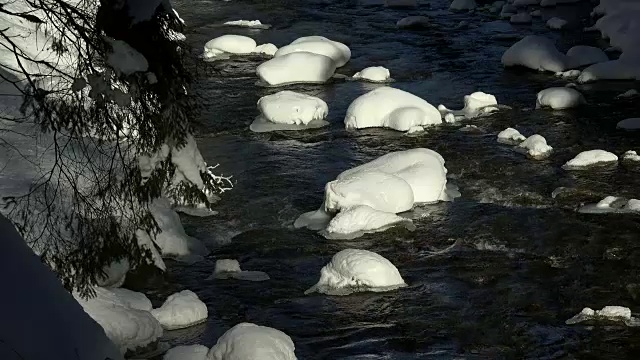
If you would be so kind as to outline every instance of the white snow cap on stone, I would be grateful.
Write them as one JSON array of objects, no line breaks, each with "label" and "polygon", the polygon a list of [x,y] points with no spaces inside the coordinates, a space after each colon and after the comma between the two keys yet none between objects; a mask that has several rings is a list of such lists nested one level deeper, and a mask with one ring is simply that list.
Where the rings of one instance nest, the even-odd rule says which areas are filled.
[{"label": "white snow cap on stone", "polygon": [[572,67],[579,67],[609,61],[608,57],[604,51],[599,48],[591,46],[579,45],[573,47],[568,50],[566,55],[568,57]]},{"label": "white snow cap on stone", "polygon": [[619,129],[630,130],[640,130],[640,118],[628,118],[618,122],[616,127]]},{"label": "white snow cap on stone", "polygon": [[627,91],[616,96],[616,98],[628,98],[635,97],[640,95],[640,93],[638,90],[634,89],[631,89]]},{"label": "white snow cap on stone", "polygon": [[180,329],[192,326],[206,321],[208,314],[207,306],[200,300],[196,294],[189,290],[183,290],[183,291],[170,295],[160,308],[154,309],[150,312],[162,325],[162,327],[168,330]]},{"label": "white snow cap on stone", "polygon": [[584,69],[579,78],[578,77],[578,82],[583,83],[591,82],[599,80],[635,80],[640,79],[640,66],[639,66],[633,62],[629,62],[620,59],[616,60],[612,60],[594,64]]},{"label": "white snow cap on stone", "polygon": [[522,12],[515,14],[510,17],[510,22],[514,24],[528,24],[532,22],[532,17],[529,13],[525,12]]},{"label": "white snow cap on stone", "polygon": [[107,42],[111,45],[112,49],[107,56],[107,62],[117,71],[126,75],[130,75],[136,72],[144,72],[148,70],[148,61],[143,55],[128,44],[121,40],[114,40],[106,37]]},{"label": "white snow cap on stone", "polygon": [[274,44],[270,43],[265,43],[267,44],[258,45],[253,51],[254,53],[265,54],[270,56],[274,56],[278,49]]},{"label": "white snow cap on stone", "polygon": [[228,21],[223,24],[226,25],[237,26],[244,27],[260,27],[263,25],[260,20],[235,20],[233,21]]},{"label": "white snow cap on stone", "polygon": [[560,72],[559,72],[554,75],[560,77],[565,78],[576,78],[580,76],[581,72],[580,70],[566,70],[568,71]]},{"label": "white snow cap on stone", "polygon": [[497,139],[498,142],[512,145],[516,145],[527,139],[517,130],[512,128],[506,128],[498,134]]},{"label": "white snow cap on stone", "polygon": [[587,169],[596,166],[600,166],[607,165],[616,164],[619,158],[614,154],[610,152],[598,149],[594,150],[584,151],[580,153],[575,157],[564,164],[562,168],[566,170],[578,170]]},{"label": "white snow cap on stone", "polygon": [[380,66],[375,67],[368,67],[353,75],[353,79],[358,79],[367,80],[375,82],[387,82],[390,78],[390,72],[387,68]]},{"label": "white snow cap on stone", "polygon": [[524,38],[513,45],[502,55],[502,64],[505,66],[523,66],[535,70],[543,71],[560,72],[564,71],[568,65],[568,61],[567,56],[559,52],[551,40],[540,36],[530,35]]},{"label": "white snow cap on stone", "polygon": [[250,323],[240,323],[225,332],[211,349],[208,354],[208,360],[296,360],[295,352],[295,346],[291,338],[283,332],[273,328],[257,325]]},{"label": "white snow cap on stone", "polygon": [[564,19],[556,17],[554,17],[547,20],[546,25],[548,28],[552,29],[559,30],[565,27],[568,23],[568,21]]},{"label": "white snow cap on stone", "polygon": [[442,123],[441,115],[438,110],[426,101],[414,95],[399,89],[388,87],[380,87],[355,99],[348,108],[344,121],[346,129],[356,129],[374,127],[386,127],[401,131],[408,131],[412,126],[433,125]]},{"label": "white snow cap on stone", "polygon": [[409,16],[399,20],[395,25],[399,28],[416,28],[425,27],[429,26],[430,22],[429,18],[422,16]]},{"label": "white snow cap on stone", "polygon": [[328,122],[324,121],[328,114],[328,105],[323,100],[316,97],[290,91],[280,91],[280,92],[262,97],[258,101],[257,105],[261,115],[251,125],[251,131],[260,132],[278,130],[301,130],[307,128],[315,128],[328,125]]},{"label": "white snow cap on stone", "polygon": [[482,92],[476,92],[464,96],[464,108],[460,110],[450,110],[443,105],[439,105],[438,109],[444,117],[449,113],[450,113],[457,117],[472,118],[498,110],[498,103],[494,95],[489,94]]},{"label": "white snow cap on stone", "polygon": [[145,294],[127,289],[123,288],[113,288],[108,290],[121,301],[129,307],[133,309],[148,311],[152,311],[152,305],[150,301]]},{"label": "white snow cap on stone", "polygon": [[417,7],[418,5],[418,1],[416,0],[385,0],[384,3],[386,7],[396,7],[400,8],[403,7]]},{"label": "white snow cap on stone", "polygon": [[246,36],[227,34],[208,41],[204,47],[204,58],[213,58],[225,54],[251,54],[255,49],[257,44],[254,39]]},{"label": "white snow cap on stone", "polygon": [[636,213],[640,212],[640,200],[634,199],[627,199],[620,197],[612,196],[608,196],[595,204],[588,204],[583,206],[578,209],[578,212],[583,213],[595,214],[612,213]]},{"label": "white snow cap on stone", "polygon": [[579,313],[570,319],[566,320],[566,324],[570,325],[579,323],[584,321],[605,319],[612,321],[621,321],[628,325],[638,326],[638,320],[632,317],[631,311],[629,308],[620,306],[606,306],[599,310],[594,310],[588,307],[585,308]]},{"label": "white snow cap on stone", "polygon": [[450,6],[449,9],[453,11],[463,11],[472,10],[476,9],[477,5],[475,1],[476,0],[453,0],[453,1]]},{"label": "white snow cap on stone", "polygon": [[550,107],[553,109],[564,109],[576,107],[586,102],[582,94],[578,91],[572,88],[564,87],[552,87],[538,92],[536,102],[536,108],[545,107]]},{"label": "white snow cap on stone", "polygon": [[121,286],[124,282],[126,278],[127,273],[130,269],[130,265],[127,259],[125,258],[113,262],[109,265],[103,268],[104,276],[99,276],[97,279],[97,285],[101,287],[112,288],[117,288]]},{"label": "white snow cap on stone", "polygon": [[623,155],[623,161],[628,162],[640,162],[640,156],[636,151],[630,150],[628,151],[626,151]]},{"label": "white snow cap on stone", "polygon": [[335,63],[337,67],[342,67],[350,60],[351,52],[349,48],[342,43],[334,41],[322,36],[306,36],[297,39],[290,44],[282,47],[274,54],[275,58],[296,52],[308,52],[326,56],[332,59]]},{"label": "white snow cap on stone", "polygon": [[326,265],[322,268],[319,281],[304,293],[306,294],[317,292],[329,295],[347,295],[356,292],[368,291],[381,292],[394,290],[406,286],[406,285],[398,270],[390,261],[378,254],[367,250],[349,249],[345,249],[334,255],[330,263]]},{"label": "white snow cap on stone", "polygon": [[207,280],[216,279],[227,279],[231,278],[239,280],[256,281],[265,281],[271,279],[266,273],[259,271],[242,271],[238,261],[233,259],[221,259],[216,261],[214,272]]},{"label": "white snow cap on stone", "polygon": [[526,152],[528,155],[530,157],[537,160],[541,160],[547,158],[552,152],[553,148],[547,144],[546,139],[540,135],[534,134],[526,139],[521,144],[520,142],[519,148]]},{"label": "white snow cap on stone", "polygon": [[205,346],[201,345],[180,345],[182,346],[177,346],[167,351],[163,357],[163,360],[208,360],[207,355],[210,349]]},{"label": "white snow cap on stone", "polygon": [[336,64],[332,58],[326,56],[308,52],[294,52],[289,54],[277,57],[265,62],[257,67],[256,72],[259,78],[263,81],[272,86],[289,84],[294,83],[323,83],[333,76],[336,68]]},{"label": "white snow cap on stone", "polygon": [[329,223],[323,234],[326,238],[335,239],[352,239],[360,236],[368,232],[372,232],[383,231],[390,227],[400,224],[406,224],[410,229],[414,229],[411,219],[403,218],[392,213],[376,210],[366,205],[358,205],[353,207],[340,211]]}]

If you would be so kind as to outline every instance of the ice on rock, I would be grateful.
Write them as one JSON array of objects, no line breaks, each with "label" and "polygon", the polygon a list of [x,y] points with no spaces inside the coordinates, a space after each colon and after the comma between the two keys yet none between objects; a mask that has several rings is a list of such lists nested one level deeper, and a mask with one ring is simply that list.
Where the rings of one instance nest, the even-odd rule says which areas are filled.
[{"label": "ice on rock", "polygon": [[394,8],[413,7],[417,7],[418,5],[418,1],[416,0],[385,0],[384,3],[386,7]]},{"label": "ice on rock", "polygon": [[180,345],[182,346],[177,346],[168,350],[163,357],[163,360],[208,360],[207,355],[210,349],[205,346],[201,345]]},{"label": "ice on rock", "polygon": [[107,62],[117,71],[125,75],[130,75],[136,72],[146,72],[148,69],[148,61],[144,56],[124,41],[106,38],[107,42],[111,45],[111,50],[107,57]]},{"label": "ice on rock", "polygon": [[581,72],[580,70],[567,70],[569,71],[559,72],[554,75],[560,77],[565,78],[576,78],[580,76]]},{"label": "ice on rock", "polygon": [[497,141],[501,143],[512,145],[517,145],[526,140],[526,139],[518,130],[511,128],[507,128],[500,132],[497,137]]},{"label": "ice on rock", "polygon": [[256,48],[256,43],[254,39],[246,36],[227,34],[208,41],[204,47],[204,58],[214,58],[224,54],[251,54]]},{"label": "ice on rock", "polygon": [[568,23],[568,21],[557,17],[554,17],[547,20],[546,25],[548,28],[558,30],[563,29]]},{"label": "ice on rock", "polygon": [[375,67],[368,67],[353,75],[353,78],[356,79],[366,80],[374,82],[386,82],[390,80],[390,72],[387,68],[380,66]]},{"label": "ice on rock", "polygon": [[616,155],[610,152],[602,150],[588,150],[580,153],[575,157],[564,164],[562,168],[566,170],[582,170],[589,169],[595,167],[613,165],[617,164],[618,158]]},{"label": "ice on rock", "polygon": [[274,44],[270,43],[265,43],[267,44],[258,45],[253,51],[253,53],[263,54],[271,56],[274,56],[278,49]]},{"label": "ice on rock", "polygon": [[257,325],[250,323],[240,323],[228,330],[220,337],[215,345],[210,350],[208,354],[208,360],[296,360],[295,351],[295,346],[291,338],[283,332],[273,328]]},{"label": "ice on rock", "polygon": [[572,88],[566,87],[552,87],[538,92],[536,102],[536,108],[545,107],[549,107],[553,109],[564,109],[576,107],[586,102],[582,94],[578,91]]},{"label": "ice on rock", "polygon": [[157,319],[164,329],[171,330],[189,327],[206,321],[208,314],[207,306],[200,300],[196,294],[189,290],[183,290],[183,291],[170,295],[160,308],[151,310],[151,314]]},{"label": "ice on rock", "polygon": [[264,82],[272,86],[283,85],[295,83],[324,83],[335,74],[336,67],[336,63],[329,57],[308,52],[294,52],[283,56],[276,57],[258,66],[256,72],[259,78]]},{"label": "ice on rock", "polygon": [[407,286],[396,267],[390,261],[378,254],[367,250],[349,249],[345,249],[334,255],[330,263],[326,265],[322,268],[319,281],[304,293],[308,294],[316,292],[331,295],[348,295],[352,293],[366,291],[381,292],[394,290],[403,287]]},{"label": "ice on rock", "polygon": [[515,14],[510,17],[510,22],[513,24],[529,24],[533,21],[531,15],[525,12],[521,12],[516,14]]},{"label": "ice on rock", "polygon": [[453,0],[453,1],[450,6],[449,9],[453,11],[467,11],[476,9],[477,5],[475,1],[476,0]]},{"label": "ice on rock", "polygon": [[530,157],[536,160],[541,160],[546,159],[550,155],[553,150],[553,148],[547,144],[546,139],[540,135],[534,134],[523,141],[517,148],[524,152]]},{"label": "ice on rock", "polygon": [[255,132],[263,132],[279,130],[299,130],[322,127],[330,124],[325,119],[328,114],[328,105],[322,100],[316,97],[290,91],[281,91],[274,94],[265,96],[259,99],[257,105],[261,115],[258,116],[251,125],[250,129]]},{"label": "ice on rock", "polygon": [[498,103],[494,95],[489,94],[482,92],[476,92],[464,96],[464,108],[461,110],[450,110],[443,105],[439,105],[438,109],[442,115],[452,114],[457,117],[463,117],[468,119],[490,113],[498,110]]},{"label": "ice on rock", "polygon": [[636,151],[630,150],[628,151],[626,151],[623,155],[622,161],[625,162],[640,162],[640,156]]},{"label": "ice on rock", "polygon": [[562,54],[549,39],[540,36],[530,35],[524,38],[513,45],[502,55],[502,63],[505,67],[512,66],[523,66],[535,70],[543,71],[560,72],[564,71],[568,65],[568,60],[566,55]]},{"label": "ice on rock", "polygon": [[109,289],[118,299],[129,307],[133,309],[148,311],[152,311],[152,305],[150,301],[144,293],[137,292],[123,288],[112,288],[114,289]]},{"label": "ice on rock", "polygon": [[218,279],[224,280],[232,278],[232,279],[252,281],[265,281],[271,279],[266,273],[259,271],[242,271],[238,261],[233,259],[221,259],[216,261],[214,272],[207,280]]},{"label": "ice on rock", "polygon": [[399,89],[388,87],[380,87],[355,99],[350,105],[344,120],[346,129],[357,129],[373,127],[386,127],[401,131],[406,131],[415,126],[434,125],[442,123],[441,115],[439,111],[426,101],[414,95]]},{"label": "ice on rock", "polygon": [[274,54],[275,58],[298,52],[307,52],[326,56],[332,59],[335,63],[337,67],[342,67],[350,60],[351,52],[349,48],[342,43],[334,41],[324,37],[318,36],[309,36],[307,37],[302,37],[297,39],[290,44],[282,47]]},{"label": "ice on rock", "polygon": [[638,326],[638,320],[632,317],[631,311],[629,308],[620,306],[605,306],[600,310],[596,310],[586,307],[579,313],[570,319],[566,320],[566,325],[571,325],[586,321],[597,320],[622,321],[629,326]]},{"label": "ice on rock", "polygon": [[616,98],[630,98],[635,97],[640,95],[640,91],[639,93],[638,90],[634,89],[631,89],[627,91],[616,96]]},{"label": "ice on rock", "polygon": [[635,131],[640,130],[640,118],[628,118],[617,123],[616,128],[631,131]]},{"label": "ice on rock", "polygon": [[571,48],[567,51],[567,56],[572,67],[580,67],[598,63],[606,62],[610,60],[609,59],[605,52],[599,48],[591,46],[578,45]]},{"label": "ice on rock", "polygon": [[403,218],[392,213],[376,210],[366,205],[358,205],[341,211],[330,221],[327,227],[323,232],[323,236],[329,239],[353,239],[361,236],[365,233],[383,231],[393,226],[400,225],[405,225],[409,230],[414,230],[415,227],[410,219]]},{"label": "ice on rock", "polygon": [[429,18],[422,16],[410,16],[403,18],[396,23],[397,28],[405,28],[409,29],[414,28],[425,28],[429,26],[430,22]]}]

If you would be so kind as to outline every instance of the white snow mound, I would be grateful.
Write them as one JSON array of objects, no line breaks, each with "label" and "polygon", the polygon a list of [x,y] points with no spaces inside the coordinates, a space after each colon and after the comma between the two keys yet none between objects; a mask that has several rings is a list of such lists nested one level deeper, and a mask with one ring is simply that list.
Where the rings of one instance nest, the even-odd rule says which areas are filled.
[{"label": "white snow mound", "polygon": [[347,111],[344,122],[347,129],[357,129],[373,127],[386,127],[401,131],[408,131],[411,127],[418,126],[442,124],[441,116],[438,110],[426,101],[414,95],[399,89],[388,87],[380,87],[359,97],[352,102]]},{"label": "white snow mound", "polygon": [[450,110],[443,105],[439,105],[438,109],[442,115],[453,114],[456,118],[463,117],[468,119],[490,113],[498,110],[498,103],[494,95],[489,94],[482,92],[476,92],[464,96],[464,108],[460,110]]},{"label": "white snow mound", "polygon": [[177,346],[168,350],[163,357],[163,360],[208,360],[207,355],[210,349],[205,346],[201,345],[183,345],[181,346]]},{"label": "white snow mound", "polygon": [[568,23],[568,21],[564,19],[556,17],[554,17],[547,20],[546,25],[548,28],[558,30],[563,29]]},{"label": "white snow mound", "polygon": [[211,349],[208,354],[208,360],[296,360],[295,352],[295,346],[290,337],[283,332],[273,328],[257,325],[250,323],[240,323],[225,332]]},{"label": "white snow mound", "polygon": [[628,118],[618,122],[616,128],[621,129],[632,131],[640,130],[640,118]]},{"label": "white snow mound", "polygon": [[547,144],[546,139],[540,135],[534,134],[522,142],[518,147],[518,148],[527,153],[528,156],[536,160],[541,160],[546,158],[550,155],[553,150],[553,148]]},{"label": "white snow mound", "polygon": [[511,128],[506,128],[498,134],[497,139],[498,142],[507,144],[512,145],[516,145],[526,140],[526,137],[521,134],[518,130]]},{"label": "white snow mound", "polygon": [[351,51],[345,44],[331,40],[327,38],[319,36],[310,36],[306,37],[302,37],[297,39],[290,44],[282,47],[274,54],[275,58],[296,52],[307,52],[326,56],[332,59],[335,63],[337,67],[343,67],[350,59],[351,55]]},{"label": "white snow mound", "polygon": [[453,1],[450,6],[449,9],[453,11],[465,11],[472,10],[476,9],[477,5],[475,1],[476,0],[453,0]]},{"label": "white snow mound", "polygon": [[582,71],[582,72],[578,79],[578,82],[583,83],[591,82],[601,80],[636,80],[640,79],[640,66],[633,62],[624,61],[621,59],[617,59],[598,63],[591,65]]},{"label": "white snow mound", "polygon": [[326,238],[333,239],[353,239],[363,235],[365,233],[383,231],[393,226],[402,224],[406,225],[409,229],[415,229],[410,219],[403,218],[395,214],[376,210],[366,205],[359,205],[341,211],[330,221],[323,234]]},{"label": "white snow mound", "polygon": [[624,323],[629,326],[640,326],[639,320],[633,317],[630,308],[619,306],[606,306],[599,310],[594,310],[588,307],[586,307],[579,313],[570,319],[566,320],[566,325],[571,325],[590,320],[598,320],[619,321]]},{"label": "white snow mound", "polygon": [[294,52],[289,54],[273,58],[258,66],[256,72],[259,78],[263,81],[272,86],[289,84],[294,83],[324,83],[335,74],[336,63],[329,57],[308,52]]},{"label": "white snow mound", "polygon": [[565,78],[576,78],[580,76],[581,72],[580,70],[569,70],[567,71],[555,73],[555,76]]},{"label": "white snow mound", "polygon": [[216,261],[214,272],[207,280],[216,279],[229,279],[231,278],[239,280],[256,281],[265,281],[271,279],[266,273],[259,271],[242,271],[238,261],[233,259],[221,259]]},{"label": "white snow mound", "polygon": [[568,60],[566,55],[562,54],[549,39],[540,36],[530,35],[524,38],[513,45],[503,54],[501,62],[505,66],[523,66],[535,70],[543,71],[560,72],[564,71],[568,65]]},{"label": "white snow mound", "polygon": [[330,263],[326,265],[322,268],[319,281],[304,293],[307,294],[317,292],[329,295],[348,295],[355,292],[369,291],[380,292],[395,290],[406,285],[398,270],[390,261],[378,254],[367,250],[349,249],[345,249],[334,255]]},{"label": "white snow mound", "polygon": [[267,29],[271,26],[264,24],[262,24],[260,20],[236,20],[232,21],[228,21],[223,24],[225,25],[232,26],[245,27],[263,29]]},{"label": "white snow mound", "polygon": [[253,53],[265,54],[270,56],[274,56],[278,49],[274,44],[270,43],[265,43],[267,44],[258,45],[253,51]]},{"label": "white snow mound", "polygon": [[621,197],[612,196],[608,196],[595,204],[588,204],[583,206],[578,209],[578,212],[583,213],[595,214],[612,213],[640,213],[640,200],[634,199],[630,199],[628,200]]},{"label": "white snow mound", "polygon": [[564,164],[562,168],[566,170],[579,170],[588,169],[593,167],[610,165],[617,164],[618,158],[616,155],[610,152],[602,150],[588,150],[580,153],[575,157]]},{"label": "white snow mound", "polygon": [[315,128],[329,125],[324,120],[328,114],[328,105],[322,100],[316,97],[290,91],[281,91],[274,94],[265,96],[259,99],[257,105],[261,113],[251,125],[250,129],[255,132],[261,132],[279,130],[301,130],[307,128]]},{"label": "white snow mound", "polygon": [[609,59],[605,52],[599,48],[591,46],[580,45],[570,48],[567,52],[567,56],[572,67],[580,67],[598,63],[606,62],[610,60]]},{"label": "white snow mound", "polygon": [[550,107],[553,109],[564,109],[576,107],[586,102],[582,94],[578,91],[572,88],[564,87],[552,87],[538,92],[536,102],[536,108],[545,107]]},{"label": "white snow mound", "polygon": [[154,309],[150,312],[162,325],[162,327],[168,330],[180,329],[192,326],[206,321],[208,314],[207,306],[200,300],[196,294],[189,290],[183,290],[183,291],[170,295],[160,308]]},{"label": "white snow mound", "polygon": [[144,293],[137,292],[123,288],[112,288],[114,289],[109,289],[117,298],[129,307],[133,309],[148,311],[152,311],[152,305],[150,301]]},{"label": "white snow mound", "polygon": [[223,54],[251,54],[255,49],[257,44],[254,39],[246,36],[226,34],[208,41],[204,47],[204,58],[214,58]]},{"label": "white snow mound", "polygon": [[353,78],[356,79],[366,80],[374,82],[387,82],[390,78],[390,72],[387,68],[380,66],[375,67],[368,67],[353,75]]}]

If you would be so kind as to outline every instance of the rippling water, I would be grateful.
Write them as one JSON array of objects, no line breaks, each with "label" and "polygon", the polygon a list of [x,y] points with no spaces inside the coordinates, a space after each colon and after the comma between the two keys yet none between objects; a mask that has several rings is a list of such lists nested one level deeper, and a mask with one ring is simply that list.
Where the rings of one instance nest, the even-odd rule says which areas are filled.
[{"label": "rippling water", "polygon": [[[485,14],[450,14],[445,0],[427,2],[416,10],[385,9],[379,1],[332,0],[176,1],[176,7],[188,25],[188,42],[199,48],[210,39],[226,33],[250,35],[259,43],[272,42],[279,47],[301,36],[321,35],[346,43],[352,49],[353,59],[337,73],[351,75],[365,67],[379,65],[389,68],[397,86],[437,104],[461,108],[463,95],[479,90],[494,94],[500,103],[514,107],[489,117],[431,129],[417,137],[380,129],[345,132],[342,121],[350,101],[378,85],[337,81],[327,85],[291,86],[287,89],[318,96],[330,104],[329,127],[309,132],[253,134],[247,128],[257,114],[256,99],[282,89],[256,87],[254,71],[261,58],[237,59],[218,64],[219,73],[199,80],[198,87],[204,109],[199,144],[208,163],[220,163],[221,172],[233,175],[238,185],[217,205],[221,215],[206,219],[183,217],[187,232],[211,245],[222,243],[206,261],[189,266],[171,263],[165,286],[150,296],[156,301],[183,287],[194,291],[209,305],[209,323],[165,334],[169,343],[213,345],[225,330],[243,320],[277,328],[293,337],[299,359],[365,359],[632,358],[640,349],[640,331],[616,325],[566,326],[563,322],[586,306],[623,305],[638,310],[636,293],[626,290],[629,284],[639,283],[640,219],[633,215],[587,215],[574,212],[581,203],[597,201],[607,195],[638,196],[638,171],[625,167],[599,172],[566,172],[559,167],[580,151],[599,148],[620,154],[629,149],[640,150],[637,135],[615,131],[617,121],[638,115],[638,101],[614,100],[614,96],[633,87],[634,83],[620,82],[580,86],[590,104],[571,111],[534,110],[536,92],[546,87],[567,83],[549,74],[503,69],[499,57],[512,42],[491,38],[499,34],[544,34],[556,40],[561,51],[578,44],[602,44],[595,34],[581,32],[590,10],[588,5],[566,6],[543,10],[543,20],[534,19],[534,25],[514,26]],[[444,155],[450,182],[458,185],[463,196],[454,202],[420,207],[415,232],[395,229],[349,241],[329,241],[309,230],[294,230],[291,225],[297,216],[320,206],[324,184],[344,170],[387,153],[415,147],[428,147]],[[303,292],[317,281],[320,269],[334,253],[349,246],[376,251],[394,262],[410,287],[388,293],[363,293],[345,297],[305,296]],[[534,162],[495,141],[496,133],[511,125],[526,135],[540,133],[556,151],[549,160]],[[273,279],[266,282],[206,281],[217,258],[237,258],[244,269],[266,271]],[[406,15],[428,15],[433,26],[421,31],[396,30],[395,22]],[[269,31],[218,27],[223,21],[254,18],[274,26]],[[552,33],[543,27],[547,18],[558,15],[571,21],[571,30]],[[563,195],[552,198],[554,188],[567,187]],[[475,132],[460,131],[463,125],[477,125]],[[433,252],[457,244],[442,255]]]}]

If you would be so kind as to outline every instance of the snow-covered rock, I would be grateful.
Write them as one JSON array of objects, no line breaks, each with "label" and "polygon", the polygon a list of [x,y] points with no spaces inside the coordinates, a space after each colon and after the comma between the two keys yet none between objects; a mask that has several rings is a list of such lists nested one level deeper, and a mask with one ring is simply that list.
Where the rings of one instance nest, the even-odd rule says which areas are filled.
[{"label": "snow-covered rock", "polygon": [[438,109],[442,115],[452,114],[457,117],[463,117],[468,119],[490,113],[498,110],[498,103],[494,95],[489,94],[482,92],[476,92],[464,96],[464,108],[460,110],[450,110],[443,105],[439,105]]},{"label": "snow-covered rock", "polygon": [[261,113],[251,125],[250,129],[255,132],[262,132],[278,130],[300,130],[310,128],[317,128],[330,124],[324,120],[328,114],[328,105],[323,100],[316,97],[290,91],[280,91],[280,92],[262,97],[257,101],[257,107]]},{"label": "snow-covered rock", "polygon": [[296,360],[295,351],[295,346],[291,338],[283,332],[273,328],[257,325],[250,323],[240,323],[225,332],[211,349],[208,354],[208,360]]},{"label": "snow-covered rock", "polygon": [[406,131],[415,126],[434,125],[442,123],[440,112],[434,107],[426,101],[414,95],[399,89],[388,87],[380,87],[355,99],[348,108],[344,121],[346,129],[357,129],[373,127],[386,127],[401,131]]},{"label": "snow-covered rock", "polygon": [[207,280],[216,279],[229,279],[231,278],[240,280],[255,281],[265,281],[271,279],[266,273],[259,271],[242,271],[238,261],[233,259],[221,259],[216,261],[214,272]]},{"label": "snow-covered rock", "polygon": [[540,135],[534,134],[526,139],[518,145],[518,149],[524,152],[530,157],[536,160],[541,160],[545,159],[550,156],[550,155],[553,150],[553,148],[547,144],[546,139]]},{"label": "snow-covered rock", "polygon": [[631,163],[640,162],[640,155],[635,151],[631,150],[624,152],[622,159],[623,162]]},{"label": "snow-covered rock", "polygon": [[335,74],[336,63],[329,57],[308,52],[294,52],[289,54],[273,58],[258,66],[256,72],[259,78],[263,81],[272,86],[289,84],[294,83],[324,83]]},{"label": "snow-covered rock", "polygon": [[547,20],[546,25],[548,28],[558,30],[563,29],[568,23],[568,21],[564,19],[556,17],[554,17]]},{"label": "snow-covered rock", "polygon": [[595,214],[618,213],[640,213],[640,200],[634,199],[627,199],[620,197],[612,196],[608,196],[595,204],[588,204],[583,206],[578,209],[578,212],[583,213]]},{"label": "snow-covered rock", "polygon": [[324,37],[318,36],[306,36],[297,39],[290,44],[282,47],[274,54],[275,58],[298,52],[307,52],[326,56],[332,59],[335,63],[337,67],[342,67],[350,60],[351,52],[349,48],[342,43],[334,41]]},{"label": "snow-covered rock", "polygon": [[640,95],[640,91],[639,93],[638,90],[634,89],[631,89],[627,91],[616,96],[616,98],[630,98],[635,97]]},{"label": "snow-covered rock", "polygon": [[326,265],[322,268],[319,281],[304,293],[306,294],[317,292],[329,295],[348,295],[355,292],[371,291],[378,292],[390,291],[407,286],[398,270],[390,261],[378,254],[367,250],[349,249],[345,249],[334,255],[330,263]]},{"label": "snow-covered rock", "polygon": [[375,82],[386,82],[390,80],[390,72],[387,68],[380,66],[375,67],[368,67],[353,75],[353,78],[356,79],[365,80]]},{"label": "snow-covered rock", "polygon": [[418,1],[416,0],[385,0],[384,3],[386,7],[396,8],[413,7],[417,7],[418,5]]},{"label": "snow-covered rock", "polygon": [[566,87],[552,87],[538,92],[536,102],[536,108],[545,107],[550,107],[553,109],[564,109],[576,107],[586,102],[582,94],[578,91],[572,88]]},{"label": "snow-covered rock", "polygon": [[207,306],[200,300],[196,294],[189,290],[184,290],[169,296],[160,308],[151,310],[151,314],[157,319],[164,329],[171,330],[189,327],[206,321],[208,314]]},{"label": "snow-covered rock", "polygon": [[257,45],[254,39],[246,36],[227,34],[208,41],[204,47],[204,58],[214,58],[223,54],[249,54],[253,52]]},{"label": "snow-covered rock", "polygon": [[529,24],[532,22],[532,18],[530,14],[526,12],[522,12],[515,14],[510,17],[510,22],[513,24]]},{"label": "snow-covered rock", "polygon": [[397,28],[424,28],[429,26],[430,22],[429,18],[422,16],[410,16],[403,18],[396,23]]},{"label": "snow-covered rock", "polygon": [[638,326],[638,319],[632,317],[631,311],[629,308],[620,306],[606,306],[599,310],[594,310],[588,307],[584,308],[581,312],[565,322],[567,325],[571,325],[586,321],[598,320],[619,321],[623,322],[627,325],[632,326]]},{"label": "snow-covered rock", "polygon": [[264,24],[259,20],[236,20],[232,21],[228,21],[224,23],[224,25],[231,26],[246,27],[258,29],[266,29],[270,28],[270,25]]},{"label": "snow-covered rock", "polygon": [[578,82],[583,83],[591,82],[601,80],[635,80],[640,79],[640,67],[636,64],[632,62],[627,62],[619,59],[617,60],[612,60],[594,64],[584,69],[578,79]]},{"label": "snow-covered rock", "polygon": [[209,252],[205,245],[198,240],[187,235],[182,225],[178,214],[172,208],[167,198],[157,198],[149,205],[149,209],[160,229],[160,231],[153,240],[155,244],[159,247],[163,256],[167,257],[171,257],[181,261],[190,262],[194,262],[202,260],[203,256],[207,255]]},{"label": "snow-covered rock", "polygon": [[139,310],[150,311],[152,310],[152,305],[150,301],[145,294],[127,289],[123,288],[113,288],[108,290],[117,297],[121,302],[125,304],[130,308]]},{"label": "snow-covered rock", "polygon": [[555,73],[555,76],[563,78],[576,78],[580,76],[581,72],[580,70],[567,70],[567,71]]},{"label": "snow-covered rock", "polygon": [[271,56],[274,56],[278,49],[274,44],[270,43],[265,43],[267,44],[262,44],[257,46],[253,51],[253,53],[263,54]]},{"label": "snow-covered rock", "polygon": [[395,215],[397,214],[376,210],[366,205],[359,205],[340,211],[329,223],[323,234],[326,238],[333,239],[353,239],[361,236],[366,233],[383,231],[393,226],[400,225],[404,225],[411,230],[415,229],[411,220]]},{"label": "snow-covered rock", "polygon": [[182,346],[177,346],[168,350],[163,357],[163,360],[208,360],[207,355],[210,349],[205,346],[201,345],[180,345]]},{"label": "snow-covered rock", "polygon": [[605,166],[617,164],[618,158],[616,155],[610,152],[602,150],[588,150],[580,153],[575,157],[564,164],[562,168],[566,170],[582,170],[600,166]]},{"label": "snow-covered rock", "polygon": [[476,9],[477,5],[475,1],[476,0],[453,0],[449,8],[450,10],[455,11],[467,11]]},{"label": "snow-covered rock", "polygon": [[505,66],[522,66],[541,71],[562,72],[568,67],[568,60],[566,55],[562,54],[549,39],[540,36],[530,35],[524,38],[513,45],[502,55],[502,64]]},{"label": "snow-covered rock", "polygon": [[640,118],[628,118],[617,123],[617,128],[631,131],[635,131],[640,130]]},{"label": "snow-covered rock", "polygon": [[567,56],[572,67],[580,67],[609,61],[608,57],[604,51],[599,48],[591,46],[580,45],[570,48],[567,52]]},{"label": "snow-covered rock", "polygon": [[97,285],[101,287],[112,288],[117,288],[121,286],[124,282],[126,278],[127,273],[130,269],[130,265],[128,259],[121,259],[111,263],[108,267],[103,268],[104,276],[97,278]]},{"label": "snow-covered rock", "polygon": [[498,142],[511,145],[517,145],[526,140],[526,137],[521,134],[518,130],[511,128],[506,128],[498,134],[497,139]]}]

